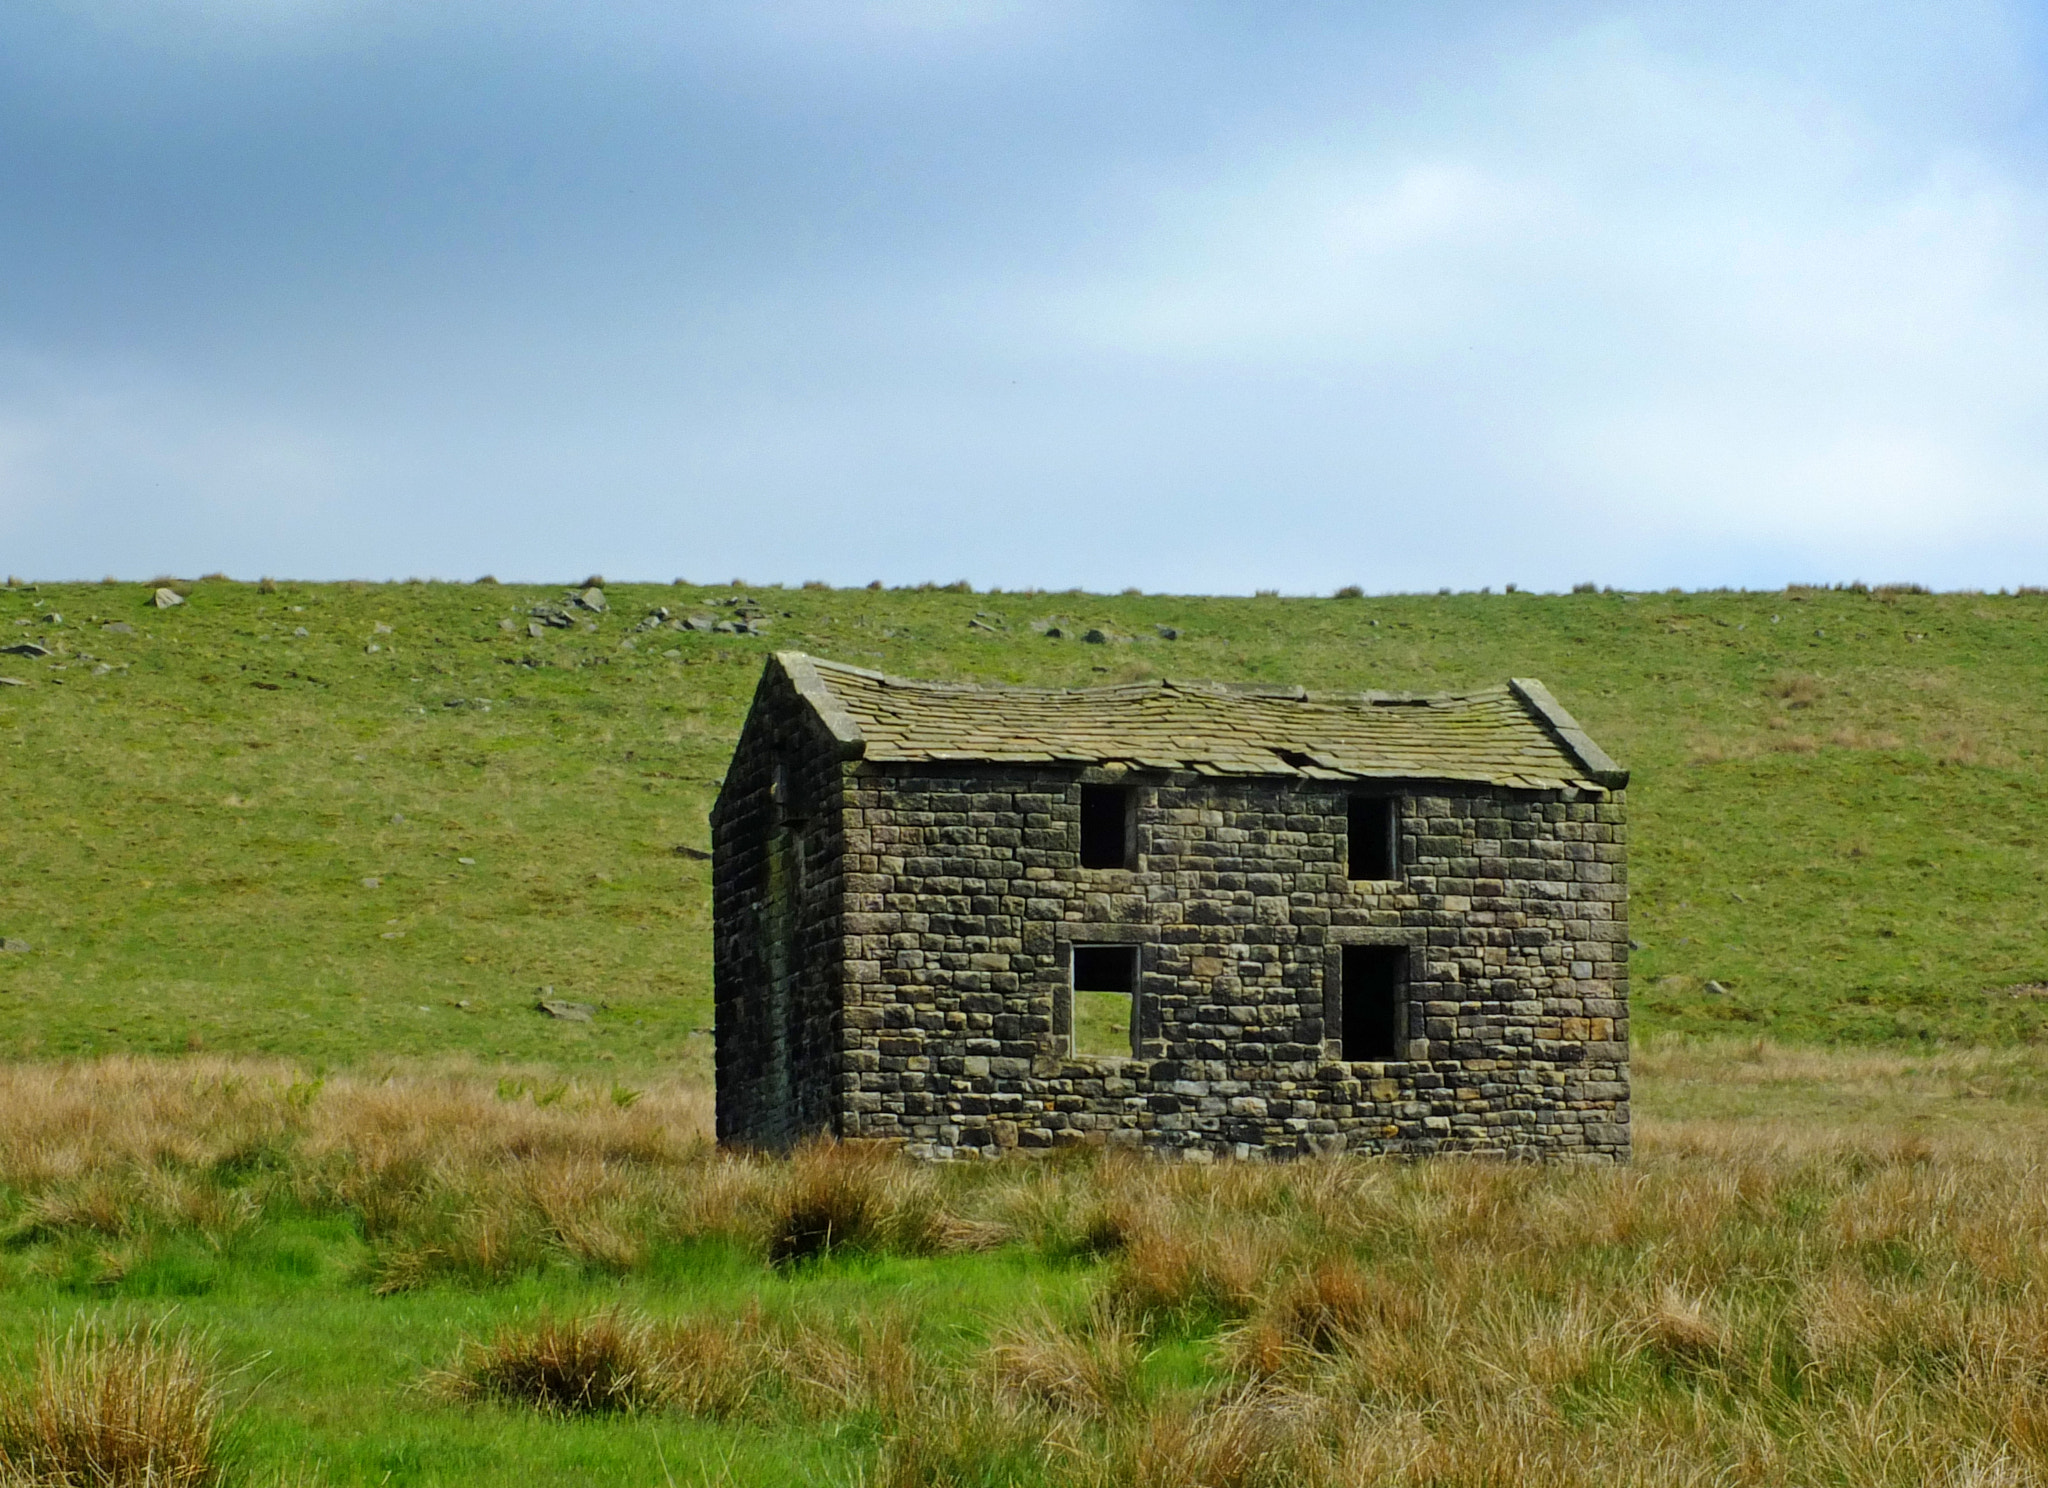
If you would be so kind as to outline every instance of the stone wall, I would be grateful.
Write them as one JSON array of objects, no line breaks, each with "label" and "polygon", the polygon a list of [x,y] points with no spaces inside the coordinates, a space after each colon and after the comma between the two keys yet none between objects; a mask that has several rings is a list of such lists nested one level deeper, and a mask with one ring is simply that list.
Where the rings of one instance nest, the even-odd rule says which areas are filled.
[{"label": "stone wall", "polygon": [[842,1031],[840,992],[844,850],[843,785],[839,755],[812,711],[773,670],[764,677],[712,817],[716,1124],[719,1141],[780,1150],[809,1134],[836,1132]]},{"label": "stone wall", "polygon": [[[839,1076],[843,1136],[898,1139],[935,1158],[1082,1142],[1128,1143],[1195,1154],[1288,1154],[1335,1149],[1625,1158],[1629,1150],[1625,797],[1427,786],[1398,797],[1401,880],[1359,884],[1346,878],[1348,788],[1338,783],[968,767],[853,766],[847,775],[844,1056]],[[1405,1059],[1372,1065],[1335,1062],[1324,994],[1345,943],[1409,946]],[[1140,946],[1140,1056],[1124,1059],[1067,1057],[1053,1027],[1072,942]],[[1135,790],[1138,867],[1084,871],[1077,858],[1080,784],[1116,778]]]},{"label": "stone wall", "polygon": [[[1360,884],[1346,877],[1347,783],[970,765],[879,765],[846,761],[794,692],[770,674],[714,812],[718,1113],[720,1140],[780,1148],[810,1132],[894,1141],[935,1159],[1082,1143],[1127,1144],[1199,1157],[1349,1150],[1625,1160],[1629,1150],[1625,797],[1620,792],[1535,792],[1415,783],[1397,795],[1401,878]],[[1076,1058],[1055,1026],[1075,942],[1139,947],[1139,1050],[1130,1058]],[[1399,1061],[1340,1063],[1326,1000],[1345,944],[1404,944],[1409,970]],[[1077,859],[1081,784],[1109,782],[1134,790],[1136,867],[1082,870]]]}]

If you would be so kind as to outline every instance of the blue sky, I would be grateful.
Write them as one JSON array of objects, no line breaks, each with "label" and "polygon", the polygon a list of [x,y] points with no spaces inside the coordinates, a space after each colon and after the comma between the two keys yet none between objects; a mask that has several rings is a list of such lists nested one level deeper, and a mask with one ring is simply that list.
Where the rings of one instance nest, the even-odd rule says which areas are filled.
[{"label": "blue sky", "polygon": [[1215,591],[1774,584],[1860,578],[1988,587],[2048,582],[2048,29],[2039,10],[1992,4],[1161,4],[1054,0],[434,0],[15,0],[0,9],[0,566],[26,576],[281,575],[937,582]]}]

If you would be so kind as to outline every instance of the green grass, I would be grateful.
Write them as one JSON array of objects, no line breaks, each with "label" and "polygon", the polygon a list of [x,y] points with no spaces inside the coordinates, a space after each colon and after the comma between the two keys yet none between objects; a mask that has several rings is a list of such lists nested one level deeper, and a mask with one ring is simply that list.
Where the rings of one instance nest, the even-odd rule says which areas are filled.
[{"label": "green grass", "polygon": [[[576,1069],[708,1069],[708,864],[706,814],[767,649],[785,646],[916,676],[1080,685],[1155,675],[1397,689],[1460,688],[1539,675],[1634,774],[1632,873],[1639,1031],[1750,1031],[1803,1040],[2009,1042],[2039,1037],[2048,1002],[2005,989],[2048,979],[2043,897],[2048,697],[2039,686],[2048,598],[1848,592],[1266,599],[612,586],[610,613],[587,627],[526,637],[525,610],[560,587],[425,584],[256,586],[213,580],[164,612],[135,584],[0,589],[0,639],[43,639],[52,658],[0,657],[0,731],[9,812],[0,851],[0,932],[33,948],[0,957],[0,1055],[211,1049],[292,1054],[332,1065],[427,1057]],[[723,614],[708,601],[744,592],[770,614],[768,637],[664,632],[621,646],[650,606]],[[531,1010],[539,987],[602,1007],[593,1024],[555,1022]],[[1060,619],[1068,639],[1035,634],[1035,619]]]},{"label": "green grass", "polygon": [[[278,1064],[182,1059],[0,1069],[0,1426],[32,1346],[83,1321],[196,1333],[231,1372],[230,1484],[947,1483],[1163,1488],[1719,1481],[1731,1461],[1755,1466],[1732,1480],[1819,1485],[2037,1481],[2048,1466],[2041,1163],[2048,1057],[2041,1051],[1847,1051],[1667,1038],[1639,1053],[1639,1162],[1630,1169],[1369,1160],[1196,1167],[1085,1157],[932,1169],[842,1150],[777,1162],[720,1157],[587,1084],[544,1106],[483,1078],[335,1078],[309,1092]],[[761,1365],[731,1410],[669,1404],[592,1419],[456,1398],[439,1381],[503,1331],[610,1313],[730,1339],[697,1359]],[[769,1237],[818,1194],[837,1194],[851,1248],[774,1265]],[[385,1290],[376,1255],[400,1247],[469,1247],[464,1264]],[[578,1247],[597,1221],[624,1225],[647,1243],[623,1262]]]},{"label": "green grass", "polygon": [[1077,991],[1073,994],[1074,1050],[1081,1055],[1129,1057],[1133,1051],[1130,1023],[1132,999],[1126,992]]},{"label": "green grass", "polygon": [[799,1300],[808,1315],[843,1319],[885,1310],[921,1316],[926,1343],[942,1353],[966,1332],[985,1334],[991,1304],[1027,1305],[1048,1288],[1017,1259],[836,1261],[788,1279],[760,1271],[619,1281],[535,1274],[487,1291],[438,1287],[380,1299],[349,1283],[349,1244],[301,1234],[299,1254],[320,1263],[317,1275],[267,1264],[261,1243],[219,1268],[213,1285],[168,1299],[144,1278],[90,1288],[34,1283],[9,1286],[0,1349],[18,1357],[28,1352],[38,1331],[78,1313],[155,1317],[169,1312],[178,1325],[208,1334],[227,1361],[244,1366],[232,1392],[242,1412],[236,1476],[258,1482],[311,1462],[333,1483],[524,1485],[577,1481],[661,1483],[663,1461],[695,1482],[700,1469],[730,1462],[733,1482],[780,1485],[847,1480],[865,1445],[838,1423],[783,1422],[775,1432],[672,1415],[625,1421],[553,1419],[514,1409],[464,1406],[435,1400],[421,1388],[428,1375],[450,1364],[460,1339],[487,1337],[500,1326],[618,1306],[650,1310],[659,1316],[736,1315],[751,1305],[785,1312]]},{"label": "green grass", "polygon": [[[2024,1476],[2048,1463],[2037,1296],[2044,1015],[2043,924],[2043,597],[1853,593],[1407,597],[1342,601],[757,589],[770,635],[628,634],[653,604],[695,614],[736,590],[614,585],[598,628],[524,634],[525,608],[560,587],[211,583],[164,612],[135,584],[0,589],[0,643],[42,638],[51,658],[0,657],[0,728],[0,934],[32,949],[0,953],[0,1059],[204,1050],[288,1056],[288,1065],[15,1066],[0,1167],[0,1349],[14,1357],[76,1316],[159,1317],[212,1334],[242,1407],[233,1481],[423,1484],[937,1482],[1018,1448],[1001,1417],[944,1422],[785,1403],[740,1422],[663,1411],[600,1422],[448,1402],[421,1382],[499,1327],[617,1306],[655,1318],[783,1319],[826,1330],[891,1319],[940,1381],[930,1399],[987,1407],[989,1343],[1042,1309],[1070,1321],[1104,1298],[1144,1321],[1135,1406],[1108,1426],[1023,1417],[1082,1446],[1047,1481],[1221,1482],[1191,1421],[1232,1421],[1270,1324],[1293,1453],[1332,1400],[1370,1416],[1335,1481],[1503,1481],[1501,1461],[1552,1463],[1551,1481],[1648,1481],[1740,1460],[1783,1482],[1910,1482],[1962,1470]],[[779,645],[918,676],[1083,685],[1159,674],[1340,688],[1449,689],[1537,675],[1631,768],[1640,1164],[1628,1173],[1494,1173],[1473,1167],[1178,1171],[1081,1165],[894,1178],[903,1211],[951,1216],[935,1232],[879,1217],[869,1252],[773,1267],[759,1225],[795,1176],[751,1168],[744,1194],[688,1145],[709,1063],[707,810],[768,647]],[[1286,1342],[1293,1269],[1334,1254],[1411,1283],[1429,1313],[1309,1361]],[[601,1009],[588,1025],[534,1012],[540,987]],[[459,1089],[405,1083],[421,1062],[483,1070]],[[55,1110],[69,1079],[107,1089]]]}]

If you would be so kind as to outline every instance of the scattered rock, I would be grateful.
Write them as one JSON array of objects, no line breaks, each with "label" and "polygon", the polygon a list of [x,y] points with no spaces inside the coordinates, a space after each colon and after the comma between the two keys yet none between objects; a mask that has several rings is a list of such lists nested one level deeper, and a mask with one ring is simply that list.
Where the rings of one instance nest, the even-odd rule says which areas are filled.
[{"label": "scattered rock", "polygon": [[555,1019],[588,1023],[593,1021],[596,1008],[591,1005],[554,999],[552,985],[541,989],[542,994],[535,1004],[535,1009]]},{"label": "scattered rock", "polygon": [[310,633],[307,627],[303,626],[297,626],[292,633],[296,638],[307,638]]},{"label": "scattered rock", "polygon": [[361,881],[361,886],[366,889],[376,889],[381,888],[382,882],[381,878],[372,876],[370,877],[364,877]]},{"label": "scattered rock", "polygon": [[104,632],[125,635],[133,635],[137,633],[130,623],[117,621],[105,624],[101,627]]},{"label": "scattered rock", "polygon": [[1154,627],[1157,634],[1161,639],[1169,641],[1176,641],[1180,638],[1182,633],[1177,627],[1161,624]]},{"label": "scattered rock", "polygon": [[653,610],[634,626],[634,631],[641,632],[657,629],[671,620],[671,611],[663,605]]},{"label": "scattered rock", "polygon": [[999,627],[985,623],[979,617],[968,621],[968,629],[977,630],[992,634],[1001,634]]},{"label": "scattered rock", "polygon": [[51,655],[50,649],[31,641],[0,648],[0,654],[21,656],[31,658],[39,658]]},{"label": "scattered rock", "polygon": [[674,854],[698,861],[707,861],[713,856],[710,852],[685,844],[677,844],[671,849]]},{"label": "scattered rock", "polygon": [[714,617],[707,615],[694,615],[680,622],[681,627],[694,632],[709,633],[716,629],[718,623]]},{"label": "scattered rock", "polygon": [[477,860],[471,857],[459,857],[457,860],[458,864],[466,866],[475,866]]},{"label": "scattered rock", "polygon": [[664,659],[676,659],[680,658],[681,654],[679,650],[671,648],[660,653]]},{"label": "scattered rock", "polygon": [[15,687],[29,685],[22,679],[0,676],[0,685],[11,686],[17,686]]},{"label": "scattered rock", "polygon": [[[575,618],[563,608],[542,602],[536,604],[528,610],[529,616],[540,624],[554,628],[572,628],[576,623]],[[537,634],[533,627],[529,626],[530,632]]]},{"label": "scattered rock", "polygon": [[540,621],[530,621],[527,628],[530,638],[539,639],[544,635],[545,628]]},{"label": "scattered rock", "polygon": [[592,613],[605,613],[608,608],[606,598],[601,588],[593,586],[569,595],[571,602]]},{"label": "scattered rock", "polygon": [[1097,628],[1091,628],[1082,635],[1083,643],[1096,645],[1107,644],[1110,638],[1105,632]]},{"label": "scattered rock", "polygon": [[29,942],[16,938],[0,939],[0,952],[9,953],[27,953],[32,949]]},{"label": "scattered rock", "polygon": [[1727,994],[1728,990],[1720,981],[1709,979],[1704,986],[1704,990],[1708,995],[1719,996]]},{"label": "scattered rock", "polygon": [[393,633],[393,627],[387,623],[381,622],[376,622],[373,626],[373,634],[389,634]]},{"label": "scattered rock", "polygon": [[159,587],[154,591],[153,602],[154,606],[160,610],[178,606],[184,604],[184,598],[168,587]]},{"label": "scattered rock", "polygon": [[365,648],[366,654],[375,654],[381,652],[382,648],[380,644],[376,643],[370,643]]},{"label": "scattered rock", "polygon": [[1628,943],[1630,951],[1642,951],[1647,949],[1646,944],[1638,940],[1632,938]]}]

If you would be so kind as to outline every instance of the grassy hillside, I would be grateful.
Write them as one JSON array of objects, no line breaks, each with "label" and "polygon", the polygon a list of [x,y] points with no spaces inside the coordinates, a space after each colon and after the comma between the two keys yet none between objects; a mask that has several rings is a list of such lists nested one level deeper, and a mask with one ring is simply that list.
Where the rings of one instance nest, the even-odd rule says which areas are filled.
[{"label": "grassy hillside", "polygon": [[[1,780],[0,934],[29,948],[0,954],[0,1056],[206,1049],[282,1053],[333,1064],[441,1056],[596,1073],[708,1068],[707,810],[766,650],[785,646],[912,675],[1078,685],[1156,675],[1424,690],[1538,675],[1633,772],[1638,1031],[1748,1032],[1795,1040],[2004,1042],[2038,1037],[2048,965],[2043,939],[2048,705],[2041,686],[2048,597],[1847,592],[1273,599],[611,585],[608,612],[529,636],[529,607],[563,600],[560,586],[205,583],[174,609],[153,608],[150,585],[46,585],[0,589],[0,644],[41,643],[50,656],[0,655]],[[737,595],[765,611],[764,635],[634,630],[651,609],[725,617]],[[601,1009],[592,1023],[555,1021],[532,1008],[539,988]]]}]

